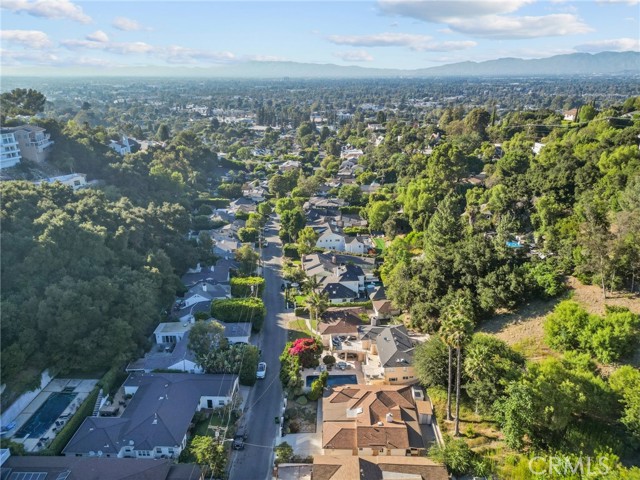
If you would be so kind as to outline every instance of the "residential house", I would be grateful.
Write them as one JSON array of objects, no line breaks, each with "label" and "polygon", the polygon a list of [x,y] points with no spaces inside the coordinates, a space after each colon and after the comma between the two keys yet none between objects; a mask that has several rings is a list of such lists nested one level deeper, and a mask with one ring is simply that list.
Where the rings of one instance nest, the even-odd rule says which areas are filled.
[{"label": "residential house", "polygon": [[387,456],[346,456],[330,454],[332,455],[316,455],[313,460],[312,475],[312,480],[340,480],[355,479],[378,480],[448,480],[449,476],[446,467],[425,457]]},{"label": "residential house", "polygon": [[417,379],[413,363],[413,356],[417,342],[410,337],[404,325],[370,326],[362,326],[359,336],[363,347],[367,352],[362,368],[365,376],[371,379],[382,378],[385,384],[397,385],[415,383]]},{"label": "residential house", "polygon": [[320,289],[322,293],[327,295],[331,303],[339,303],[352,302],[357,300],[365,289],[365,275],[361,267],[353,264],[340,264],[335,267],[332,274],[319,278]]},{"label": "residential house", "polygon": [[373,274],[375,267],[375,259],[371,257],[355,256],[333,252],[317,253],[304,256],[302,263],[303,271],[310,277],[316,277],[320,279],[338,274],[337,268],[342,265],[347,266],[350,270],[349,266],[358,267],[357,274],[359,276],[364,275],[362,286],[364,286],[364,282],[374,282],[379,280]]},{"label": "residential house", "polygon": [[9,168],[14,166],[20,163],[22,157],[21,155],[19,146],[12,128],[0,128],[0,169]]},{"label": "residential house", "polygon": [[363,307],[340,308],[332,307],[323,312],[318,323],[317,330],[321,337],[323,345],[331,350],[333,337],[346,336],[358,336],[358,329],[363,323],[361,316],[366,315],[366,311]]},{"label": "residential house", "polygon": [[82,188],[87,185],[86,178],[86,174],[71,173],[67,175],[52,177],[42,180],[34,182],[36,186],[44,183],[53,183],[58,182],[75,190]]},{"label": "residential house", "polygon": [[224,335],[230,344],[243,343],[249,343],[249,338],[250,340],[252,326],[250,322],[228,323],[213,319],[213,321],[219,324],[224,330]]},{"label": "residential house", "polygon": [[230,213],[236,215],[240,212],[245,214],[254,213],[257,211],[257,207],[254,201],[248,198],[242,197],[231,201],[227,210]]},{"label": "residential house", "polygon": [[368,253],[370,249],[374,248],[373,244],[368,236],[353,236],[345,237],[345,252],[353,254],[363,254]]},{"label": "residential house", "polygon": [[219,241],[214,241],[213,252],[217,256],[227,260],[234,259],[236,250],[241,247],[241,242],[234,240],[221,240]]},{"label": "residential house", "polygon": [[192,327],[192,322],[163,322],[158,324],[158,325],[154,331],[155,340],[157,345],[164,344],[176,344],[182,340]]},{"label": "residential house", "polygon": [[[54,141],[52,141],[44,128],[33,125],[23,125],[18,127],[2,128],[2,134],[12,132],[19,151],[21,158],[30,161],[40,163],[47,159],[51,151]],[[7,151],[7,153],[15,153],[14,145],[10,136],[3,137],[3,143],[6,137],[8,141],[6,147],[12,149]],[[15,155],[11,158],[15,159]]]},{"label": "residential house", "polygon": [[279,170],[282,172],[298,169],[300,168],[300,162],[295,160],[287,160],[278,166]]},{"label": "residential house", "polygon": [[532,148],[533,153],[536,155],[538,155],[546,144],[538,142],[535,142]]},{"label": "residential house", "polygon": [[392,316],[401,313],[398,309],[394,308],[391,301],[386,297],[385,286],[376,286],[373,290],[369,297],[372,302],[372,306],[374,313],[374,320],[372,320],[372,324],[374,324],[380,320],[384,320],[388,319]]},{"label": "residential house", "polygon": [[91,457],[56,456],[8,456],[1,464],[2,480],[204,480],[200,467],[194,464],[177,464],[168,459],[146,459]]},{"label": "residential house", "polygon": [[140,150],[140,144],[134,139],[123,135],[119,141],[111,140],[108,146],[122,156],[128,154],[135,153]]},{"label": "residential house", "polygon": [[353,148],[350,146],[343,146],[341,150],[340,158],[350,160],[356,160],[365,154],[361,149]]},{"label": "residential house", "polygon": [[325,454],[348,456],[403,456],[424,454],[426,447],[417,410],[416,403],[425,400],[415,400],[411,386],[391,385],[343,385],[332,389],[322,400],[323,417],[322,438],[322,446]]},{"label": "residential house", "polygon": [[345,251],[345,236],[342,232],[342,229],[331,222],[327,222],[315,230],[320,234],[316,242],[316,247],[324,249],[341,251],[341,252]]},{"label": "residential house", "polygon": [[572,109],[563,111],[563,117],[565,121],[569,121],[572,122],[576,121],[578,115],[578,111],[577,107]]},{"label": "residential house", "polygon": [[211,302],[216,299],[231,298],[230,286],[216,283],[210,283],[206,280],[196,284],[189,289],[182,298],[177,300],[172,315],[180,320],[189,322],[193,321],[196,313],[201,312],[209,313]]},{"label": "residential house", "polygon": [[376,182],[378,181],[374,181],[369,185],[361,185],[360,188],[361,192],[365,194],[369,194],[376,193],[381,187],[380,183]]},{"label": "residential house", "polygon": [[231,270],[237,269],[238,265],[235,261],[222,258],[216,262],[215,266],[201,267],[199,263],[194,269],[189,269],[181,278],[182,283],[188,288],[190,288],[204,281],[210,283],[229,283],[230,279]]},{"label": "residential house", "polygon": [[[125,370],[129,373],[150,373],[156,371],[164,371],[169,370],[195,374],[201,374],[205,372],[199,364],[192,351],[188,348],[189,338],[189,331],[193,324],[185,324],[185,332],[162,332],[161,339],[166,339],[174,336],[177,340],[168,346],[161,344],[155,347],[142,358],[135,360],[128,364]],[[158,335],[155,331],[156,335],[156,342],[158,339]]]},{"label": "residential house", "polygon": [[63,454],[67,456],[87,457],[96,456],[126,458],[178,458],[186,445],[188,432],[194,413],[203,409],[213,409],[222,407],[232,402],[238,392],[239,384],[237,375],[194,375],[183,373],[132,373],[124,383],[124,394],[133,396],[120,417],[87,417],[63,450]]}]

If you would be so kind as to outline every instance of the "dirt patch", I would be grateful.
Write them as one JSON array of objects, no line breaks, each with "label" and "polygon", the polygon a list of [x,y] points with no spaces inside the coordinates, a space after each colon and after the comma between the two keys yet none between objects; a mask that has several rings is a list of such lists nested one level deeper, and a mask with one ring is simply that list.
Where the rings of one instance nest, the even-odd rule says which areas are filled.
[{"label": "dirt patch", "polygon": [[305,404],[302,405],[295,401],[291,400],[287,402],[287,406],[284,414],[285,418],[285,426],[289,431],[289,433],[315,433],[316,431],[318,401],[309,401]]},{"label": "dirt patch", "polygon": [[[570,277],[567,282],[568,290],[566,297],[547,300],[535,300],[528,303],[515,312],[509,312],[499,313],[481,325],[478,331],[495,335],[531,360],[538,360],[557,354],[544,343],[544,333],[543,329],[544,319],[555,307],[559,302],[566,298],[570,298],[578,303],[591,313],[602,315],[605,310],[605,305],[613,305],[626,307],[635,313],[640,314],[640,298],[636,295],[616,293],[609,293],[607,299],[603,298],[601,289],[597,286],[581,284],[575,277]],[[640,347],[629,361],[632,365],[640,365]]]}]

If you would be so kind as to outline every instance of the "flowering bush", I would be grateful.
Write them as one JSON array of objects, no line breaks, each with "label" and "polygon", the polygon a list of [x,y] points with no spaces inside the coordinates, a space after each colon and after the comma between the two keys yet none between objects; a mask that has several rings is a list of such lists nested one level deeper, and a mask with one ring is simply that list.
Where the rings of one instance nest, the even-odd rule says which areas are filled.
[{"label": "flowering bush", "polygon": [[312,368],[319,365],[319,360],[322,350],[322,344],[319,339],[311,338],[301,338],[294,341],[288,351],[289,355],[295,356],[299,357],[301,366],[304,368]]}]

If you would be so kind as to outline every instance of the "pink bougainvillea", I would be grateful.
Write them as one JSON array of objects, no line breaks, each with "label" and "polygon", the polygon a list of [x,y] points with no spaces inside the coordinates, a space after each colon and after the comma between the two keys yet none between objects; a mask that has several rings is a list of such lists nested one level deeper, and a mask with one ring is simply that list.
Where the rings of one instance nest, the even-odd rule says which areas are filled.
[{"label": "pink bougainvillea", "polygon": [[290,355],[299,356],[302,367],[307,368],[317,366],[318,362],[318,358],[322,350],[320,342],[313,338],[302,338],[295,340],[289,350]]}]

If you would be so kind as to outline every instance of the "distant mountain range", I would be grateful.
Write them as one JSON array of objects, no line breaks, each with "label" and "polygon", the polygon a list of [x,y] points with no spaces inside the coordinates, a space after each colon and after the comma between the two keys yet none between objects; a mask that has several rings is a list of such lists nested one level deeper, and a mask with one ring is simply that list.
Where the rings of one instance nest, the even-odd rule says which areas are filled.
[{"label": "distant mountain range", "polygon": [[469,61],[413,70],[371,68],[355,66],[290,62],[259,62],[255,61],[238,63],[209,68],[161,67],[156,66],[111,68],[107,71],[88,69],[39,69],[5,68],[5,75],[19,76],[40,75],[69,76],[146,76],[232,78],[385,78],[411,77],[418,78],[460,76],[557,76],[582,75],[640,74],[640,52],[625,52],[577,53],[534,59],[504,58],[480,62]]}]

